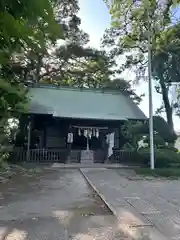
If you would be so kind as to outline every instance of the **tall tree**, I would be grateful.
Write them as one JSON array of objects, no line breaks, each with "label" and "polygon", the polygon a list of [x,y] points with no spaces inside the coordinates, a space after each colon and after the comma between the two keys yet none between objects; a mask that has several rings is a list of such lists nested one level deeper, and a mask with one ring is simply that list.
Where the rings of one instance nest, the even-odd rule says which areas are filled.
[{"label": "tall tree", "polygon": [[[166,114],[169,125],[173,128],[173,113],[178,114],[180,106],[179,103],[176,92],[177,87],[180,86],[180,73],[179,68],[180,64],[180,60],[179,56],[180,52],[180,39],[179,41],[180,33],[180,25],[176,24],[175,26],[170,27],[162,32],[160,37],[157,39],[156,50],[153,55],[152,60],[152,70],[153,76],[156,81],[156,92],[162,94],[164,104],[162,106],[158,111],[165,109]],[[174,89],[176,91],[171,91]]]},{"label": "tall tree", "polygon": [[[8,73],[13,73],[20,82],[23,78],[25,83],[27,82],[48,83],[59,85],[64,85],[82,87],[118,88],[129,94],[135,101],[140,100],[131,88],[131,84],[126,82],[121,79],[112,81],[115,77],[119,70],[115,68],[116,64],[111,54],[108,54],[104,51],[99,51],[95,49],[84,47],[89,40],[88,35],[80,29],[81,20],[77,17],[79,9],[78,1],[64,0],[62,1],[56,1],[52,6],[54,10],[56,21],[58,24],[59,28],[63,30],[63,39],[55,42],[57,36],[51,35],[50,39],[48,33],[45,32],[46,29],[40,28],[38,24],[36,26],[42,34],[41,45],[33,45],[16,55],[11,63],[11,69]],[[58,36],[62,38],[62,34]]]},{"label": "tall tree", "polygon": [[[42,77],[47,76],[49,73],[52,74],[54,68],[54,76],[56,73],[56,64],[60,62],[64,63],[68,59],[74,54],[74,50],[83,52],[83,45],[88,42],[88,35],[80,29],[80,25],[81,21],[77,15],[79,10],[78,1],[64,0],[62,1],[55,1],[52,5],[55,15],[56,22],[59,27],[63,32],[63,37],[62,35],[49,38],[49,34],[47,35],[43,28],[41,32],[42,40],[41,48],[37,45],[25,49],[24,52],[17,56],[14,62],[13,66],[22,72],[21,77],[25,82],[28,77],[34,82],[39,83]],[[54,41],[58,38],[59,37],[58,41]],[[37,25],[37,26],[39,30],[39,26]]]},{"label": "tall tree", "polygon": [[[123,79],[116,77],[119,70],[115,69],[117,64],[113,58],[108,54],[104,51],[100,51],[95,49],[78,47],[77,45],[69,44],[59,49],[54,53],[52,53],[53,58],[52,62],[48,62],[49,65],[48,70],[43,73],[40,83],[54,84],[62,86],[84,87],[89,88],[101,88],[115,90],[119,90],[125,93],[135,102],[139,104],[143,96],[137,96],[132,86],[131,81],[126,81]],[[55,58],[57,60],[54,62]]]},{"label": "tall tree", "polygon": [[[171,28],[169,30],[174,12],[172,10],[173,6],[173,2],[168,0],[164,2],[155,0],[139,1],[116,0],[114,1],[109,0],[105,2],[108,4],[112,18],[112,27],[106,31],[103,44],[119,49],[120,55],[125,54],[126,56],[126,62],[121,66],[123,71],[126,67],[134,70],[139,78],[144,77],[146,71],[147,65],[148,36],[150,33],[151,41],[152,60],[153,70],[153,76],[157,83],[156,91],[162,94],[163,106],[165,110],[168,124],[173,131],[173,107],[170,102],[169,93],[170,86],[172,81],[175,81],[174,77],[167,71],[162,73],[162,69],[156,67],[157,61],[161,67],[165,64],[161,62],[164,57],[166,52],[165,47],[168,41],[168,38],[173,37]],[[172,64],[172,72],[176,68],[174,64]],[[164,49],[161,47],[164,46]],[[164,63],[165,59],[163,59]]]},{"label": "tall tree", "polygon": [[2,139],[5,134],[5,126],[9,118],[16,116],[24,111],[24,102],[26,102],[26,91],[20,81],[19,75],[14,72],[12,68],[13,67],[12,62],[16,62],[14,60],[18,54],[24,53],[25,49],[34,48],[40,49],[43,48],[44,42],[44,34],[49,41],[54,41],[58,37],[62,37],[62,32],[59,26],[56,22],[55,17],[53,11],[53,2],[49,0],[42,0],[38,1],[34,0],[31,1],[27,0],[10,0],[8,1],[0,1],[0,42],[1,46],[0,55],[0,91],[1,95],[0,102],[0,147],[2,143]]},{"label": "tall tree", "polygon": [[77,45],[71,42],[70,44],[62,46],[54,51],[52,54],[52,61],[47,63],[48,64],[47,70],[42,75],[42,79],[49,81],[49,80],[59,85],[71,85],[81,87],[101,87],[105,82],[109,80],[110,74],[113,72],[109,69],[113,64],[105,53],[97,50],[96,49],[86,48]]}]

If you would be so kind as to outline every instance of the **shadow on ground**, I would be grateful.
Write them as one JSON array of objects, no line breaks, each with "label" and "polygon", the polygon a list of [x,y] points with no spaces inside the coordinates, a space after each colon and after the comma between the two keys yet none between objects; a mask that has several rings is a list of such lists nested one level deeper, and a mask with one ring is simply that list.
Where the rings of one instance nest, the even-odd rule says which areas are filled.
[{"label": "shadow on ground", "polygon": [[102,240],[128,239],[123,233],[119,231],[117,221],[101,200],[97,196],[88,185],[78,170],[60,170],[42,168],[35,172],[20,173],[15,176],[8,182],[0,185],[0,240],[48,240],[73,239],[86,240],[97,239]]}]

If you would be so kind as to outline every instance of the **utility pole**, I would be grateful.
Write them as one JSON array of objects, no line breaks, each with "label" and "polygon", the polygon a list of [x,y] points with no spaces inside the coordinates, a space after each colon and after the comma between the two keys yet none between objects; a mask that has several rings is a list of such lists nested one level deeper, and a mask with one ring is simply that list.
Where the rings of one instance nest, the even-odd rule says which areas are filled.
[{"label": "utility pole", "polygon": [[149,127],[150,145],[150,166],[153,171],[154,169],[154,138],[153,121],[153,107],[152,90],[152,67],[151,63],[152,57],[152,31],[150,22],[151,20],[149,14],[149,8],[147,13],[148,15],[148,50],[148,78],[149,102]]}]

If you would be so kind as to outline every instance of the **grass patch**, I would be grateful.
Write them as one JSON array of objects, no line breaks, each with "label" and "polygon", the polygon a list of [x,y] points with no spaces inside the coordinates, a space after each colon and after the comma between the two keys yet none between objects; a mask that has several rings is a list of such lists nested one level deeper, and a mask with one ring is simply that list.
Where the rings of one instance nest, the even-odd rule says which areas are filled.
[{"label": "grass patch", "polygon": [[163,177],[167,178],[176,179],[180,178],[180,168],[159,168],[152,170],[148,168],[137,168],[139,169],[135,169],[135,172],[140,175],[146,176],[159,177]]}]

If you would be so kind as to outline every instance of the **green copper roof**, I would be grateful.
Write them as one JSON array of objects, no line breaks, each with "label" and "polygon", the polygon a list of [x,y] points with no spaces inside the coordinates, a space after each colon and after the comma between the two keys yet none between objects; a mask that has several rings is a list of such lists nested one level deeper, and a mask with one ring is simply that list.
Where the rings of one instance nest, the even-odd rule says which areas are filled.
[{"label": "green copper roof", "polygon": [[29,113],[46,114],[51,114],[56,117],[70,118],[89,119],[119,120],[134,119],[146,119],[146,117],[142,111],[135,104],[132,100],[121,92],[117,91],[104,91],[104,92],[100,89],[90,89],[68,88],[61,88],[53,87],[47,86],[49,87],[44,87],[30,88],[29,93],[30,99]]}]

